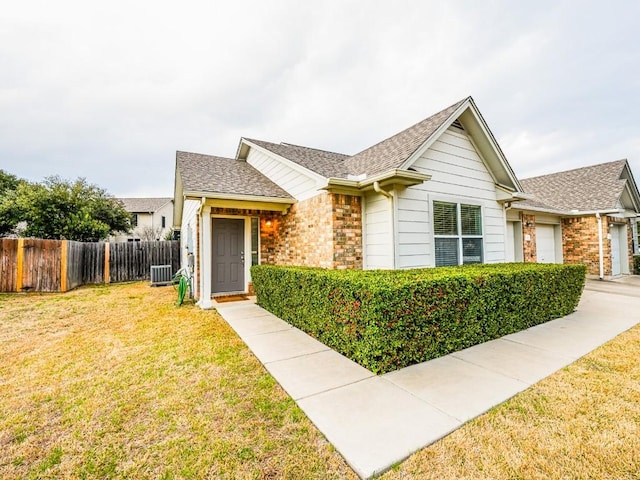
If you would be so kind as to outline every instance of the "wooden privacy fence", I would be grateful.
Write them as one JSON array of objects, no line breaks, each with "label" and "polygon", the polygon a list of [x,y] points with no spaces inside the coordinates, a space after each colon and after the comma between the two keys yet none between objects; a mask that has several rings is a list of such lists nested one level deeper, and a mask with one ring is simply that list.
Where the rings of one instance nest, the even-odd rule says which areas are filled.
[{"label": "wooden privacy fence", "polygon": [[150,279],[150,270],[152,265],[171,265],[173,273],[179,269],[180,260],[179,241],[102,242],[86,243],[62,240],[18,239],[0,238],[0,292],[21,292],[25,291],[48,292],[64,292],[84,284],[111,283]]}]

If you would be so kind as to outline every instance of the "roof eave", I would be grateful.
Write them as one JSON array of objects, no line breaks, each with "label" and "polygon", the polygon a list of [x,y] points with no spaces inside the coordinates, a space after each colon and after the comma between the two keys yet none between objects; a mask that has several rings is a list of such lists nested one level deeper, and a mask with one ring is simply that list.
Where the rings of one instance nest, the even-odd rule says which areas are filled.
[{"label": "roof eave", "polygon": [[217,192],[211,192],[191,190],[183,192],[186,199],[200,199],[204,198],[209,199],[224,199],[246,201],[264,201],[272,203],[279,203],[292,205],[298,201],[290,197],[277,197],[254,195],[236,194],[232,194]]}]

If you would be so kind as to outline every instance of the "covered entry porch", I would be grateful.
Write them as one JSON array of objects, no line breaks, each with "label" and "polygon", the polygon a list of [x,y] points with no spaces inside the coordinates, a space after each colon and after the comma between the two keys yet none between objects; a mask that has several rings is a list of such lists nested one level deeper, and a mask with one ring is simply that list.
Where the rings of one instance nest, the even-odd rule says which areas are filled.
[{"label": "covered entry porch", "polygon": [[259,264],[262,258],[261,247],[265,247],[265,238],[294,202],[288,199],[268,199],[271,201],[214,199],[203,199],[200,213],[199,244],[200,245],[196,280],[200,294],[198,304],[202,308],[213,308],[212,298],[249,293],[251,284],[250,269],[252,265]]}]

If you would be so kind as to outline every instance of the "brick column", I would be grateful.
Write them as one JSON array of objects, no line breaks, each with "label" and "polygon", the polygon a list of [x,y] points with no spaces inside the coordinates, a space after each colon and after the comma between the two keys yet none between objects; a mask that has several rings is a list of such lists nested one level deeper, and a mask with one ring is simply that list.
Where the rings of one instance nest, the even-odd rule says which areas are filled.
[{"label": "brick column", "polygon": [[535,216],[533,215],[522,213],[521,215],[522,227],[523,249],[523,262],[535,263],[537,260],[536,241],[535,220]]}]

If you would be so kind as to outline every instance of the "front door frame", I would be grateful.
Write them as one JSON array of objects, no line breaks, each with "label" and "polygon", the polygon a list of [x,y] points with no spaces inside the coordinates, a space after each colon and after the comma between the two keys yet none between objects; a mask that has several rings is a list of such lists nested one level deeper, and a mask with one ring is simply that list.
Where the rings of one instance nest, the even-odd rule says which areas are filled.
[{"label": "front door frame", "polygon": [[229,215],[224,215],[216,214],[211,216],[211,258],[209,263],[210,267],[207,273],[212,279],[213,273],[213,254],[214,248],[213,223],[213,219],[231,219],[244,220],[244,258],[244,283],[242,292],[232,292],[212,293],[212,296],[228,295],[231,293],[247,293],[250,280],[251,254],[251,216]]}]

